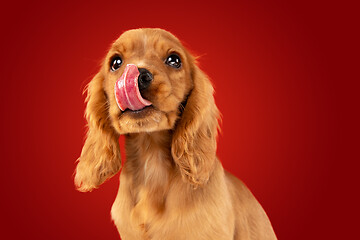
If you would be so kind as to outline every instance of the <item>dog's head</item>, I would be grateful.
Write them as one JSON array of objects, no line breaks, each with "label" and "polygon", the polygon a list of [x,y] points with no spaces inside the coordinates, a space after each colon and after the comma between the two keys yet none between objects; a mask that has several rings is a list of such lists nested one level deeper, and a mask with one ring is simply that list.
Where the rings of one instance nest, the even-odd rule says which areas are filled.
[{"label": "dog's head", "polygon": [[113,43],[104,61],[101,69],[88,85],[86,116],[89,128],[86,141],[83,148],[76,171],[75,182],[81,191],[91,190],[116,173],[120,168],[120,154],[118,140],[119,134],[172,130],[172,141],[171,150],[172,156],[184,178],[196,185],[202,184],[208,180],[215,159],[218,111],[214,102],[212,85],[204,73],[196,66],[194,57],[185,49],[177,38],[168,32],[160,29],[138,29],[125,32]]}]

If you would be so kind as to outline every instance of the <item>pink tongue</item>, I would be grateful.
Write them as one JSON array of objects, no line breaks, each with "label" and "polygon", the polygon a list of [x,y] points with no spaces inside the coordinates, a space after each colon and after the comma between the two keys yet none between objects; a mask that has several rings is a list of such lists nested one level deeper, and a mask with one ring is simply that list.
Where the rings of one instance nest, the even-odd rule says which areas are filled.
[{"label": "pink tongue", "polygon": [[132,110],[139,110],[152,104],[147,100],[142,98],[138,86],[138,80],[139,72],[137,66],[133,64],[128,64],[125,68],[124,72],[120,78],[116,81],[115,86],[115,95],[116,101],[120,109],[123,111],[128,108]]}]

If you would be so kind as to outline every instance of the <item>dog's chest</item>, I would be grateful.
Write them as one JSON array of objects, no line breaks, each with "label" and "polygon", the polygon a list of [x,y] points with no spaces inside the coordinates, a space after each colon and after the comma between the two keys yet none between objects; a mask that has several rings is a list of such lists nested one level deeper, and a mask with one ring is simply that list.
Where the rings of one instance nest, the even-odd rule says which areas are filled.
[{"label": "dog's chest", "polygon": [[130,195],[124,196],[125,193],[119,193],[116,199],[112,208],[112,217],[121,235],[125,239],[151,239],[151,230],[155,227],[156,223],[160,223],[163,216],[165,203],[158,198],[154,198],[154,193],[149,192],[147,189],[140,189],[137,198],[137,202],[134,204],[127,200],[132,200]]},{"label": "dog's chest", "polygon": [[129,236],[137,236],[123,239],[151,239],[149,233],[157,223],[161,222],[161,220],[165,211],[166,199],[168,195],[169,177],[169,166],[160,163],[160,161],[165,161],[158,155],[152,159],[146,159],[141,169],[141,174],[138,176],[139,182],[134,183],[133,173],[130,174],[125,171],[120,175],[120,185],[118,194],[112,208],[112,217],[121,235]]}]

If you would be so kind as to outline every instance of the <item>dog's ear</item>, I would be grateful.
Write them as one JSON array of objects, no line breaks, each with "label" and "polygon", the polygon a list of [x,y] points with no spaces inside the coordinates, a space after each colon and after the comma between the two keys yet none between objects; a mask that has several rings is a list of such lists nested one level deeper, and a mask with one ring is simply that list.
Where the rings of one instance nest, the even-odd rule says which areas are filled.
[{"label": "dog's ear", "polygon": [[111,124],[108,111],[109,107],[107,96],[103,88],[104,77],[100,71],[90,82],[87,87],[87,96],[86,100],[87,104],[85,112],[85,116],[88,123],[88,129],[85,142],[77,164],[74,181],[79,191],[90,191],[95,188],[96,188],[106,180],[114,175],[119,171],[121,166],[119,142],[119,136],[113,128]]},{"label": "dog's ear", "polygon": [[183,178],[189,181],[195,187],[205,184],[208,180],[214,168],[214,164],[216,159],[216,149],[217,145],[216,140],[217,136],[219,113],[215,104],[213,94],[214,90],[207,76],[193,63],[192,70],[193,88],[188,96],[186,104],[181,117],[177,124],[173,135],[171,152],[174,160],[179,168]]}]

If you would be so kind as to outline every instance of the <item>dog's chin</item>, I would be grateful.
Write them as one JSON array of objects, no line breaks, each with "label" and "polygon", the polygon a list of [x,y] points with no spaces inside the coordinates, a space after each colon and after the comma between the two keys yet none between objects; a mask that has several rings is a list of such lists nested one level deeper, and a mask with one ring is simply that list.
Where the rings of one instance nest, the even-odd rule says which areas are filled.
[{"label": "dog's chin", "polygon": [[135,111],[127,109],[120,114],[118,118],[118,126],[116,127],[120,135],[121,134],[135,133],[146,132],[151,132],[169,129],[171,129],[175,123],[176,117],[176,113],[166,113],[161,111],[155,107],[151,105],[144,108],[140,110],[135,110]]}]

